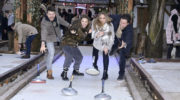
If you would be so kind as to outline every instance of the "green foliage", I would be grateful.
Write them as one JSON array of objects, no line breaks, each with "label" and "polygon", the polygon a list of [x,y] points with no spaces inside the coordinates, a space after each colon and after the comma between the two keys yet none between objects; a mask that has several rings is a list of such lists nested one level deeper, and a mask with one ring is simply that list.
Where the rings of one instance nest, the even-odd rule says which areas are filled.
[{"label": "green foliage", "polygon": [[[40,32],[40,20],[41,15],[40,10],[40,4],[41,6],[40,0],[34,0],[30,1],[28,0],[27,3],[27,8],[28,6],[27,13],[28,14],[32,14],[32,23],[31,24],[35,27],[36,27],[39,32]],[[40,43],[40,33],[39,33],[33,41],[32,46],[32,51],[37,51],[35,52],[39,51]]]},{"label": "green foliage", "polygon": [[118,6],[117,10],[118,14],[128,13],[128,1],[130,0],[118,0],[116,1],[119,6]]},{"label": "green foliage", "polygon": [[[16,16],[16,12],[17,8],[18,8],[22,5],[21,4],[20,0],[14,0],[14,2],[13,7],[14,7],[13,11],[15,15]],[[17,22],[21,20],[19,18],[15,17],[15,22]]]},{"label": "green foliage", "polygon": [[28,15],[30,12],[32,14],[32,18],[33,22],[32,21],[33,26],[38,27],[39,26],[40,16],[41,15],[40,10],[40,0],[34,0],[30,1],[28,0],[27,3],[28,8],[27,11]]}]

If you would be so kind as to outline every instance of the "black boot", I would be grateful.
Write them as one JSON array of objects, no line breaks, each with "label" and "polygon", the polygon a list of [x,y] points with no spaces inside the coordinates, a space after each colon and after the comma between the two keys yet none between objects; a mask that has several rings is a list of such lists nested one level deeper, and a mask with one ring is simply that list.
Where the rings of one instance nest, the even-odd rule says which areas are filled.
[{"label": "black boot", "polygon": [[69,80],[67,76],[67,71],[63,71],[61,74],[62,79],[66,81],[67,80]]},{"label": "black boot", "polygon": [[119,74],[118,78],[116,79],[119,80],[123,80],[124,78],[124,74]]},{"label": "black boot", "polygon": [[99,71],[98,66],[94,64],[93,63],[93,67],[97,70]]},{"label": "black boot", "polygon": [[31,58],[30,57],[30,55],[25,55],[20,58],[25,59]]},{"label": "black boot", "polygon": [[108,78],[107,70],[104,70],[102,78],[102,80],[107,80]]},{"label": "black boot", "polygon": [[84,76],[84,73],[79,72],[79,70],[73,70],[73,75],[82,76]]}]

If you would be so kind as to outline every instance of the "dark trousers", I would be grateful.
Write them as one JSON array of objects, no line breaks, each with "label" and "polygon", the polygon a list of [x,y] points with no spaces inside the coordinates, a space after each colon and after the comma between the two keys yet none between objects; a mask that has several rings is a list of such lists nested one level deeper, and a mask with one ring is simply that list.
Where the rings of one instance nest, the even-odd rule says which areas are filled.
[{"label": "dark trousers", "polygon": [[173,44],[168,44],[168,48],[167,55],[167,59],[170,59],[171,57],[171,53],[173,48]]},{"label": "dark trousers", "polygon": [[74,66],[73,65],[74,70],[79,70],[80,66],[80,65],[82,62],[83,57],[78,47],[68,46],[63,46],[63,51],[65,54],[65,58],[64,65],[63,66],[64,70],[68,70],[68,69],[70,66],[73,60],[75,61]]},{"label": "dark trousers", "polygon": [[119,75],[124,75],[126,63],[126,53],[124,48],[120,50],[119,55],[120,59],[119,60],[119,66],[120,72],[119,70]]},{"label": "dark trousers", "polygon": [[[104,70],[108,71],[106,70],[108,70],[109,60],[109,55],[108,54],[106,55],[103,50],[103,60]],[[93,55],[94,59],[93,66],[97,66],[98,56],[99,49],[98,51],[97,49],[93,47]]]},{"label": "dark trousers", "polygon": [[[172,58],[171,57],[171,53],[173,48],[173,44],[168,44],[167,47],[168,45],[167,58],[168,59]],[[176,55],[175,53],[176,57],[180,57],[180,47],[178,45],[176,48]]]},{"label": "dark trousers", "polygon": [[119,42],[117,37],[115,37],[114,43],[111,49],[111,52],[113,52],[118,48]]},{"label": "dark trousers", "polygon": [[8,37],[7,33],[3,32],[2,33],[2,40],[8,40]]},{"label": "dark trousers", "polygon": [[35,35],[30,35],[32,36],[28,36],[26,40],[26,55],[30,55],[31,49],[31,44],[33,40],[35,37]]},{"label": "dark trousers", "polygon": [[180,46],[177,46],[176,49],[176,57],[180,58]]},{"label": "dark trousers", "polygon": [[14,32],[12,31],[8,31],[8,47],[9,51],[13,51],[14,49]]}]

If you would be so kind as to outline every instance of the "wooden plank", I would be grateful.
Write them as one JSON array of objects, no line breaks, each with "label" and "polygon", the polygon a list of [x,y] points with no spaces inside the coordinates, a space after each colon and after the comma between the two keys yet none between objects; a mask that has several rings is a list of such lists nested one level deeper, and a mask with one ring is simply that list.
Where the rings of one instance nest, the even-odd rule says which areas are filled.
[{"label": "wooden plank", "polygon": [[13,75],[22,70],[24,70],[28,68],[27,66],[31,65],[32,62],[34,62],[39,59],[44,55],[42,54],[41,54],[37,55],[37,56],[22,64],[14,68],[13,69],[6,72],[0,75],[0,82],[1,82],[7,79],[8,78],[9,78]]},{"label": "wooden plank", "polygon": [[[134,100],[142,100],[142,99],[139,92],[136,87],[133,81],[132,80],[132,79],[128,71],[129,70],[125,70],[125,75],[127,82],[128,86],[130,90]],[[127,67],[127,66],[126,65],[126,67]]]},{"label": "wooden plank", "polygon": [[8,40],[2,40],[4,41],[0,41],[0,47],[1,47],[8,44]]},{"label": "wooden plank", "polygon": [[[153,59],[157,62],[180,62],[180,59],[163,59],[159,58],[155,58]],[[153,58],[145,58],[146,61],[148,61]],[[138,62],[138,58],[134,58],[136,62],[137,60]]]},{"label": "wooden plank", "polygon": [[156,83],[152,78],[150,74],[147,74],[149,73],[145,70],[144,69],[136,60],[135,58],[131,58],[131,64],[138,69],[141,74],[142,76],[143,74],[143,78],[144,76],[146,81],[147,79],[147,83],[149,86],[153,91],[151,92],[155,92],[154,93],[157,97],[158,99],[163,100],[172,100],[168,97],[169,96],[165,94],[162,90]]},{"label": "wooden plank", "polygon": [[[142,100],[142,99],[139,92],[136,87],[128,71],[128,70],[125,69],[125,78],[127,82],[128,86],[128,88],[129,88],[134,100]],[[119,62],[119,55],[117,54],[115,54],[115,57],[118,64]],[[127,66],[126,67],[127,69]]]},{"label": "wooden plank", "polygon": [[[0,95],[0,100],[8,100],[12,97],[19,91],[27,84],[37,75],[37,69],[38,68],[34,67],[31,69],[26,73],[25,74],[25,75],[17,80],[18,81],[13,82],[9,88],[5,90],[2,90],[5,92],[2,94],[0,94],[1,96]],[[46,69],[46,65],[45,61],[44,61],[40,63],[40,72],[44,71]],[[58,58],[62,56],[63,53],[61,52],[59,53],[54,57],[53,62],[54,63]]]}]

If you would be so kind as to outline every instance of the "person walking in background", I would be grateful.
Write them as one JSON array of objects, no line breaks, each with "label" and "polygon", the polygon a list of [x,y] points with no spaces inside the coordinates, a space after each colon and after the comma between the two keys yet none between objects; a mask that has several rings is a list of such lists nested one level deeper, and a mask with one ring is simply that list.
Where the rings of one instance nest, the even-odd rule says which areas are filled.
[{"label": "person walking in background", "polygon": [[9,51],[13,51],[14,47],[14,34],[12,28],[11,30],[11,26],[14,22],[14,18],[15,20],[14,15],[12,12],[13,11],[5,11],[5,16],[7,17],[8,21],[7,34],[8,32],[8,41],[9,39],[8,43],[8,47]]},{"label": "person walking in background", "polygon": [[71,11],[71,9],[68,9],[68,11],[66,19],[68,23],[71,23],[72,19],[74,16]]},{"label": "person walking in background", "polygon": [[8,29],[8,19],[7,18],[3,13],[2,17],[1,26],[2,32],[1,30],[2,34],[2,40],[8,40],[7,27]]},{"label": "person walking in background", "polygon": [[[168,24],[166,30],[166,40],[168,48],[167,55],[167,59],[170,59],[171,57],[171,53],[173,48],[173,44],[177,42],[180,42],[180,33],[178,33],[178,31],[180,28],[180,5],[178,5],[177,8],[172,10],[171,12],[171,16],[169,18]],[[178,47],[180,46],[176,47],[176,57],[180,57],[180,47]]]}]

